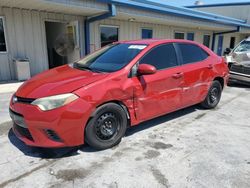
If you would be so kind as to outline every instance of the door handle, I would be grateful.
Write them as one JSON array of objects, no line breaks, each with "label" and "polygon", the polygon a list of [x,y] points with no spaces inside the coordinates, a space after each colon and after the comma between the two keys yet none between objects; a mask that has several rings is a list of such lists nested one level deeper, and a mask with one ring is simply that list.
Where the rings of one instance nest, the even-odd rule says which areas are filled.
[{"label": "door handle", "polygon": [[182,77],[183,75],[183,73],[181,72],[179,73],[173,74],[172,77],[176,79],[178,79]]},{"label": "door handle", "polygon": [[213,69],[213,65],[211,64],[209,64],[208,67],[208,69]]}]

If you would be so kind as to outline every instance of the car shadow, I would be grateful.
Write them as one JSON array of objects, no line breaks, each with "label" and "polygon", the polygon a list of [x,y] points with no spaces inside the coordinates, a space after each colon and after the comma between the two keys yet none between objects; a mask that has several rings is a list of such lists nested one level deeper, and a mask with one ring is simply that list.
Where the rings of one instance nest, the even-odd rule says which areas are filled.
[{"label": "car shadow", "polygon": [[63,158],[72,156],[80,154],[78,152],[79,147],[60,148],[52,148],[54,149],[47,148],[43,148],[28,146],[23,142],[19,139],[18,139],[11,128],[8,133],[8,137],[11,143],[23,153],[24,155],[37,158],[50,159]]},{"label": "car shadow", "polygon": [[[66,148],[51,149],[45,148],[34,147],[28,146],[16,137],[11,128],[8,133],[8,137],[11,143],[23,153],[24,155],[37,158],[49,159],[64,158],[72,156],[79,155],[79,151],[86,152],[98,152],[99,150],[94,149],[90,147],[86,144],[82,146]],[[176,119],[180,117],[191,113],[197,110],[198,109],[203,109],[196,105],[165,115],[161,116],[145,122],[141,123],[137,126],[131,127],[126,131],[125,137],[128,137],[139,132],[144,130],[172,120]]]},{"label": "car shadow", "polygon": [[176,119],[180,117],[191,113],[199,109],[200,110],[206,110],[197,105],[196,105],[183,109],[167,114],[150,120],[143,122],[135,126],[129,128],[126,133],[126,137],[130,136],[134,134],[144,130],[158,125]]},{"label": "car shadow", "polygon": [[231,87],[238,88],[247,89],[245,90],[250,91],[250,84],[244,84],[235,82],[231,82],[226,86]]}]

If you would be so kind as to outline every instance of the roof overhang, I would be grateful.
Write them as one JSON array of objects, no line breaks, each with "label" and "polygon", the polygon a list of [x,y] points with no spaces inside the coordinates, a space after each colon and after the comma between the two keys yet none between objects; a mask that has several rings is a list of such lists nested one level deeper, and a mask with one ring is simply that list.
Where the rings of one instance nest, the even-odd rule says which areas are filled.
[{"label": "roof overhang", "polygon": [[111,3],[119,6],[132,8],[136,9],[141,10],[157,13],[166,15],[170,15],[178,17],[187,18],[194,20],[206,21],[208,22],[237,27],[238,26],[250,28],[250,25],[246,24],[246,21],[229,17],[219,15],[195,10],[187,8],[181,7],[177,7],[164,4],[157,3],[145,0],[132,0],[134,1],[128,0],[97,0],[98,2],[107,3]]},{"label": "roof overhang", "polygon": [[182,28],[186,28],[198,30],[206,30],[217,31],[232,30],[236,28],[235,26],[225,25],[216,23],[212,23],[208,21],[196,20],[194,20],[190,21],[190,18],[181,17],[177,17],[173,15],[163,14],[154,13],[150,13],[147,11],[140,10],[132,8],[126,8],[118,7],[117,10],[117,16],[112,19],[117,19],[127,21],[132,20],[135,22],[137,22],[145,24],[145,25],[149,23],[154,24],[166,25],[175,28],[177,27]]},{"label": "roof overhang", "polygon": [[108,11],[108,8],[106,3],[94,2],[90,0],[83,0],[85,1],[77,0],[69,0],[71,1],[65,0],[0,0],[0,6],[7,7],[15,8],[28,9],[40,11],[59,13],[67,14],[71,15],[92,16],[90,15],[100,14],[104,13]]},{"label": "roof overhang", "polygon": [[223,3],[209,4],[199,5],[185,6],[188,8],[198,8],[213,7],[219,7],[234,6],[245,6],[250,5],[250,2],[234,2],[232,3]]},{"label": "roof overhang", "polygon": [[131,17],[135,18],[139,22],[178,26],[182,27],[193,28],[200,28],[206,30],[231,30],[239,26],[243,28],[250,28],[250,25],[246,24],[245,21],[237,19],[204,12],[194,10],[186,8],[170,6],[168,5],[156,3],[144,0],[94,0],[96,1],[90,0],[0,0],[0,6],[11,7],[16,8],[29,9],[41,11],[61,13],[73,15],[79,15],[83,16],[90,17],[103,14],[109,11],[107,4],[113,4],[117,6],[117,15],[115,19],[127,20]]}]

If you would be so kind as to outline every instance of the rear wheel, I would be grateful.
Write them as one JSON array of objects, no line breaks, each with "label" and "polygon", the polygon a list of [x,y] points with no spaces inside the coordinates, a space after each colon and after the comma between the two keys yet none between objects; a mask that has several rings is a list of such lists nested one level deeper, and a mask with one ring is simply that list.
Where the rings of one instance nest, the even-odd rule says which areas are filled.
[{"label": "rear wheel", "polygon": [[123,108],[117,104],[113,103],[109,103],[100,107],[95,111],[94,115],[90,120],[87,125],[85,131],[85,139],[86,141],[90,146],[100,150],[109,148],[120,143],[121,140],[125,133],[127,126],[127,117],[125,112]]},{"label": "rear wheel", "polygon": [[221,98],[222,91],[222,87],[219,81],[215,80],[216,81],[213,81],[211,86],[205,99],[201,104],[201,106],[207,109],[211,109],[216,107],[218,104]]}]

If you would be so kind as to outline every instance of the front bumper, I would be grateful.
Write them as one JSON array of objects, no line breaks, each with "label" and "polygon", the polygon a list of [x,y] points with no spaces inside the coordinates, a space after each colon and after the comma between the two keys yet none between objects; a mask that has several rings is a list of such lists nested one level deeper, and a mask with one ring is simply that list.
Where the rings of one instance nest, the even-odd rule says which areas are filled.
[{"label": "front bumper", "polygon": [[246,83],[250,83],[250,75],[238,73],[236,72],[230,71],[230,78],[229,76],[230,81],[238,81]]},{"label": "front bumper", "polygon": [[22,103],[18,102],[13,104],[11,101],[10,106],[10,115],[13,121],[13,130],[16,136],[20,139],[26,144],[31,146],[42,147],[69,147],[76,146],[84,144],[84,132],[85,126],[92,111],[92,106],[87,102],[80,98],[71,103],[56,109],[48,111],[42,111],[36,106],[29,104]]}]

